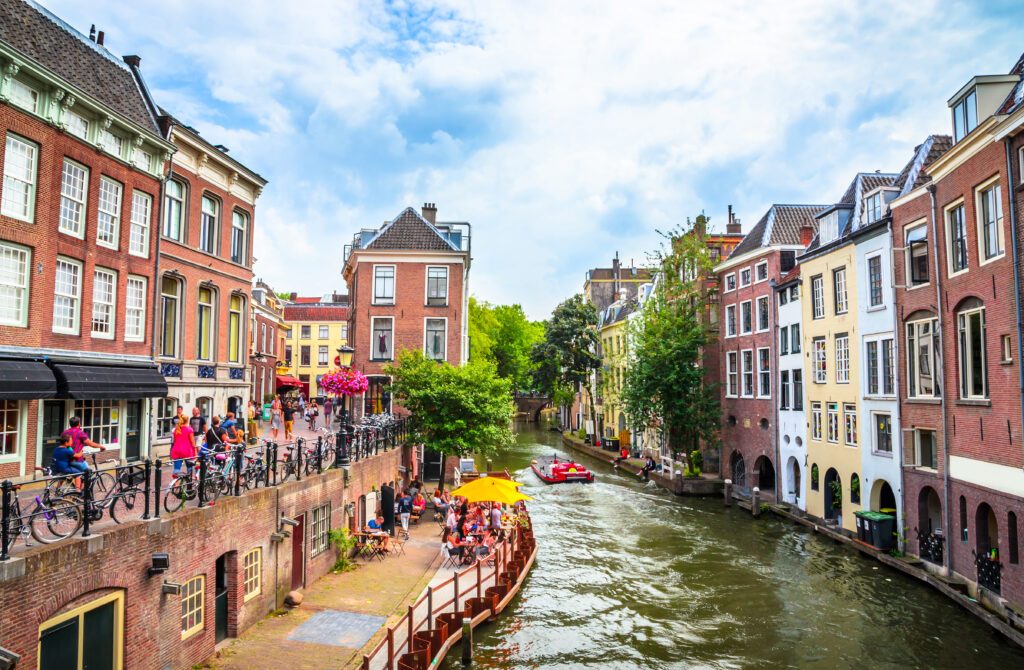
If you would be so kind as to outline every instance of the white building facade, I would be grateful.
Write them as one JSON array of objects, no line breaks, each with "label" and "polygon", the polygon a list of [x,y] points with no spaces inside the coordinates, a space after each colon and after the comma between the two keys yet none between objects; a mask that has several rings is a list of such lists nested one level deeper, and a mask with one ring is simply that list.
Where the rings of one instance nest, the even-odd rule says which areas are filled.
[{"label": "white building facade", "polygon": [[802,349],[802,338],[800,278],[799,267],[782,278],[775,291],[775,302],[777,311],[776,328],[778,392],[778,419],[776,423],[778,431],[779,461],[781,468],[781,483],[780,500],[806,510],[807,449],[805,443],[807,426],[804,357]]}]

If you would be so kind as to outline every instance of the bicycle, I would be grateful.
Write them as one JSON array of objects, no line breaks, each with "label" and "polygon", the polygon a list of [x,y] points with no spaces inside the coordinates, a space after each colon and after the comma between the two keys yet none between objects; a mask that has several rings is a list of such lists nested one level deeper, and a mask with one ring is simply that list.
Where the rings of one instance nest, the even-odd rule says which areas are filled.
[{"label": "bicycle", "polygon": [[242,480],[242,486],[247,490],[256,489],[261,481],[267,482],[267,466],[264,457],[265,451],[261,449],[252,454],[244,453],[244,467],[241,474]]},{"label": "bicycle", "polygon": [[10,516],[11,525],[8,529],[8,543],[3,549],[3,553],[7,553],[18,537],[24,536],[26,546],[30,546],[27,539],[29,534],[40,544],[50,544],[67,538],[75,534],[83,524],[83,517],[76,501],[61,497],[51,497],[48,489],[44,487],[42,494],[33,496],[35,506],[27,517],[23,515],[20,498],[15,494],[22,488],[16,485],[11,490],[13,494],[11,503]]},{"label": "bicycle", "polygon": [[297,476],[299,472],[299,464],[295,454],[296,445],[288,445],[284,447],[287,451],[284,457],[280,472],[280,482],[288,481],[292,476]]},{"label": "bicycle", "polygon": [[181,509],[187,501],[197,499],[202,486],[205,501],[210,504],[214,503],[224,488],[224,476],[217,466],[210,467],[207,471],[205,480],[200,482],[200,467],[192,460],[186,460],[186,471],[184,475],[173,475],[173,480],[164,496],[163,502],[164,508],[169,514]]},{"label": "bicycle", "polygon": [[333,435],[329,434],[320,439],[319,445],[320,449],[319,460],[318,462],[317,443],[313,441],[312,445],[305,450],[304,462],[304,471],[307,476],[313,474],[318,470],[318,464],[320,469],[326,469],[330,468],[334,461],[335,455]]}]

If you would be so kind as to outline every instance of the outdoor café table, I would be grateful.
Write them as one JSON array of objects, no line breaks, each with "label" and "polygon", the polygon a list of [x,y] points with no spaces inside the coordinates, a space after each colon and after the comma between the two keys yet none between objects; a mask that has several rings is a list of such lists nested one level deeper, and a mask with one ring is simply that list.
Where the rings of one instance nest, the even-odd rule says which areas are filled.
[{"label": "outdoor caf\u00e9 table", "polygon": [[384,550],[385,534],[378,534],[361,532],[353,534],[359,539],[357,557],[361,556],[370,560],[375,557],[383,561],[386,554]]}]

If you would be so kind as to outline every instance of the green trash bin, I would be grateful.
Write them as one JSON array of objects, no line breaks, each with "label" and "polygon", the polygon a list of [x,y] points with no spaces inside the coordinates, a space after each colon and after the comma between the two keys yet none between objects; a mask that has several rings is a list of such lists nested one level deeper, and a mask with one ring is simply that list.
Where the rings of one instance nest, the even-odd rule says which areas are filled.
[{"label": "green trash bin", "polygon": [[873,511],[860,511],[856,513],[858,528],[858,538],[882,551],[890,551],[895,545],[894,531],[896,519],[894,515]]}]

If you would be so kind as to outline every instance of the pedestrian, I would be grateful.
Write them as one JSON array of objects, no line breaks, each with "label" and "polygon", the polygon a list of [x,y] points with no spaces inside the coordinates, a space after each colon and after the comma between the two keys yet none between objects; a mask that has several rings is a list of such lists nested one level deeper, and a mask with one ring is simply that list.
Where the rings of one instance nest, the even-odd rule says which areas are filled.
[{"label": "pedestrian", "polygon": [[282,410],[282,414],[284,423],[285,440],[293,439],[294,416],[296,411],[294,404],[290,401],[286,401]]},{"label": "pedestrian", "polygon": [[258,438],[259,436],[258,421],[257,423],[258,409],[254,400],[250,399],[247,409],[246,424],[246,432],[248,437],[253,438]]},{"label": "pedestrian", "polygon": [[305,413],[306,406],[306,402],[303,393],[299,391],[298,398],[298,408],[301,413]]},{"label": "pedestrian", "polygon": [[323,408],[325,420],[324,421],[324,426],[329,429],[331,428],[332,420],[332,416],[333,404],[331,398],[327,397],[324,403]]},{"label": "pedestrian", "polygon": [[309,411],[309,428],[312,432],[316,430],[319,413],[319,407],[315,399],[312,399],[308,407]]},{"label": "pedestrian", "polygon": [[279,431],[281,430],[283,418],[281,400],[275,396],[271,406],[271,433],[274,441],[276,442],[279,438]]},{"label": "pedestrian", "polygon": [[75,461],[81,465],[75,466],[83,472],[90,469],[85,460],[85,456],[83,452],[84,447],[88,446],[102,451],[106,451],[106,447],[91,440],[88,435],[80,426],[80,417],[74,416],[69,419],[69,428],[60,435],[62,439],[66,436],[70,436]]},{"label": "pedestrian", "polygon": [[[178,476],[180,472],[183,461],[194,459],[196,452],[196,440],[189,421],[183,414],[179,419],[177,424],[173,432],[172,444],[170,456],[173,460],[173,470],[174,476]],[[191,469],[191,463],[188,468]]]},{"label": "pedestrian", "polygon": [[207,429],[207,417],[202,415],[199,407],[194,407],[192,411],[192,416],[189,420],[189,425],[196,440],[201,440]]},{"label": "pedestrian", "polygon": [[238,445],[243,443],[243,438],[241,429],[235,417],[235,413],[229,411],[226,416],[226,419],[222,425],[226,433],[226,443],[232,445]]},{"label": "pedestrian", "polygon": [[412,508],[412,497],[407,489],[399,499],[397,505],[403,532],[407,539],[409,535],[409,525]]},{"label": "pedestrian", "polygon": [[490,528],[496,532],[501,529],[501,504],[496,502],[490,512],[491,518]]}]

